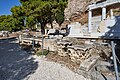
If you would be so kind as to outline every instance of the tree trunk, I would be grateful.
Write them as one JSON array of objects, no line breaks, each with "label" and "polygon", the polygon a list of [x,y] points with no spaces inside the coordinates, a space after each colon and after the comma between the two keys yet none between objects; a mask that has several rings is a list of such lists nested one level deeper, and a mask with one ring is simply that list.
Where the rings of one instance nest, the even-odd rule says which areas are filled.
[{"label": "tree trunk", "polygon": [[45,24],[43,23],[41,23],[41,33],[44,34],[45,34]]}]

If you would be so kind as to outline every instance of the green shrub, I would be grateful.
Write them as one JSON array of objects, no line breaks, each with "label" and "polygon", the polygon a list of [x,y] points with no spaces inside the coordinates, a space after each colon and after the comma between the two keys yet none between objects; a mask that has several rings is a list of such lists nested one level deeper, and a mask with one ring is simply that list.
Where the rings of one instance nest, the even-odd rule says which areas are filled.
[{"label": "green shrub", "polygon": [[49,52],[48,50],[43,50],[43,54],[42,51],[42,50],[38,51],[36,53],[37,56],[44,55],[46,56]]}]

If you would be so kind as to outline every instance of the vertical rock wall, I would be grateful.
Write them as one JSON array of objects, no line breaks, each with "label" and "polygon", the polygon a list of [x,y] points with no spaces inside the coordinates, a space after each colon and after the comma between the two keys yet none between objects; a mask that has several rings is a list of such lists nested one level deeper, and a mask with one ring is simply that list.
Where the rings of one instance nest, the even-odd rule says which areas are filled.
[{"label": "vertical rock wall", "polygon": [[[88,8],[87,8],[89,4],[95,3],[102,0],[68,0],[68,5],[64,12],[65,13],[65,17],[66,19],[69,19],[73,14],[80,15],[85,12]],[[103,0],[102,1],[103,1]]]}]

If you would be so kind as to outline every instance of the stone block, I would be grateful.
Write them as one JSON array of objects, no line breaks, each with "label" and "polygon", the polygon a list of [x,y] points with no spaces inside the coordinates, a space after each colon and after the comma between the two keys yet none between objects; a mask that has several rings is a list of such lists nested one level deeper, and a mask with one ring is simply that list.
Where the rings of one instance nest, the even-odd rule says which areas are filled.
[{"label": "stone block", "polygon": [[55,39],[44,39],[44,48],[49,50],[50,51],[57,51],[56,46],[57,45]]},{"label": "stone block", "polygon": [[93,56],[83,61],[80,65],[80,69],[85,71],[89,71],[96,63],[99,58],[100,57]]},{"label": "stone block", "polygon": [[58,55],[61,56],[65,56],[63,57],[67,56],[67,52],[66,52],[62,49],[58,49]]},{"label": "stone block", "polygon": [[81,50],[86,51],[88,49],[92,48],[92,45],[74,45],[72,46],[68,46],[68,48],[72,48],[76,50]]}]

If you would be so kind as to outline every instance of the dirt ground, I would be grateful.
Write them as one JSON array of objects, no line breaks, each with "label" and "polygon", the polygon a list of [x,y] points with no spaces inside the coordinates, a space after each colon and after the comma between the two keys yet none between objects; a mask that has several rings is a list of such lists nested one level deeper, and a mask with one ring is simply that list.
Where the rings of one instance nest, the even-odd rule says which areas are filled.
[{"label": "dirt ground", "polygon": [[64,65],[70,69],[71,70],[75,72],[78,70],[80,63],[75,63],[70,60],[69,56],[62,57],[57,54],[56,54],[52,52],[51,52],[46,56],[47,60],[59,63]]},{"label": "dirt ground", "polygon": [[[46,60],[46,58],[30,54],[26,51],[20,48],[20,47],[16,38],[11,38],[13,39],[1,39],[0,42],[0,80],[89,80],[87,79],[83,76],[73,72],[70,70],[65,66],[61,64],[49,61]],[[50,57],[49,55],[46,57],[52,58],[52,56]]]}]

